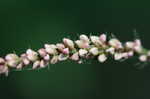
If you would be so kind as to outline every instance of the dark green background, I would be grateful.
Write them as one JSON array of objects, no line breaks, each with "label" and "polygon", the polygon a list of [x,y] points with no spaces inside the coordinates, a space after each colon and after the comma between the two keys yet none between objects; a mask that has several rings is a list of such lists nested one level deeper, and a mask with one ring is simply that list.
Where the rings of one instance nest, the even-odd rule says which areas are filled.
[{"label": "dark green background", "polygon": [[[1,56],[3,56],[14,51],[18,54],[23,53],[28,48],[32,48],[36,50],[41,47],[42,47],[44,43],[54,43],[61,42],[62,37],[69,37],[76,40],[78,35],[83,33],[90,34],[97,34],[105,32],[111,32],[115,34],[119,38],[123,41],[130,40],[134,38],[133,34],[133,30],[136,29],[139,33],[145,47],[150,48],[149,44],[150,40],[150,11],[149,2],[134,0],[92,0],[90,1],[74,0],[10,0],[0,0],[0,52]],[[49,71],[47,68],[42,70],[36,71],[32,71],[12,72],[8,77],[0,76],[0,99],[43,99],[47,98],[54,99],[92,99],[96,98],[105,99],[150,99],[150,69],[148,66],[144,69],[138,70],[134,68],[134,64],[138,62],[133,59],[122,62],[115,62],[110,60],[104,64],[98,63],[97,61],[87,62],[84,64],[78,65],[77,63],[68,61],[59,63],[54,65],[51,65]]]}]

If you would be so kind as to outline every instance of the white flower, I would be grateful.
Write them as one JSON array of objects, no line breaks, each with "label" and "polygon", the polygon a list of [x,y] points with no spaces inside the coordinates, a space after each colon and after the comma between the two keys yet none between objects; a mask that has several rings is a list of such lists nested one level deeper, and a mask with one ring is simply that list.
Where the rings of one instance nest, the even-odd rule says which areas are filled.
[{"label": "white flower", "polygon": [[90,49],[89,52],[91,53],[95,56],[99,54],[99,51],[97,47],[94,47]]},{"label": "white flower", "polygon": [[98,46],[103,44],[100,40],[98,36],[90,36],[90,38],[93,44],[96,44],[94,45]]},{"label": "white flower", "polygon": [[58,56],[56,55],[54,55],[51,60],[50,63],[53,64],[57,63],[58,61]]},{"label": "white flower", "polygon": [[65,45],[72,49],[74,49],[74,44],[72,40],[65,38],[64,37],[63,41]]},{"label": "white flower", "polygon": [[69,54],[69,48],[65,48],[64,50],[63,48],[63,53],[65,54]]},{"label": "white flower", "polygon": [[122,53],[122,57],[124,58],[128,58],[129,57],[127,52],[123,52],[125,53]]},{"label": "white flower", "polygon": [[147,60],[147,56],[145,55],[141,55],[139,58],[140,61],[142,62],[146,62]]},{"label": "white flower", "polygon": [[63,51],[64,47],[65,48],[64,44],[60,43],[59,43],[55,45],[58,47],[56,48],[60,51]]},{"label": "white flower", "polygon": [[133,51],[129,51],[128,54],[129,57],[131,57],[135,54],[134,53]]},{"label": "white flower", "polygon": [[106,55],[104,54],[102,54],[98,56],[98,61],[102,63],[106,61],[107,59]]},{"label": "white flower", "polygon": [[0,74],[6,74],[4,75],[8,76],[8,71],[9,73],[8,67],[3,65],[0,65]]},{"label": "white flower", "polygon": [[133,49],[135,44],[134,42],[128,41],[127,43],[126,41],[125,47],[131,49]]},{"label": "white flower", "polygon": [[7,54],[5,58],[7,62],[7,64],[11,67],[16,67],[20,61],[20,58],[15,54],[8,54],[8,56]]},{"label": "white flower", "polygon": [[81,41],[89,43],[89,39],[86,35],[82,34],[81,36],[80,34],[80,39]]},{"label": "white flower", "polygon": [[88,53],[88,51],[84,49],[80,49],[79,52],[79,56],[83,57],[84,56]]},{"label": "white flower", "polygon": [[139,39],[137,39],[133,42],[135,42],[134,50],[139,53],[143,52],[142,51],[142,47],[141,42]]},{"label": "white flower", "polygon": [[29,59],[28,59],[26,54],[22,54],[21,57],[21,59],[24,65],[29,65],[30,63]]},{"label": "white flower", "polygon": [[26,51],[27,57],[30,61],[36,61],[38,58],[38,53],[30,49],[29,49]]},{"label": "white flower", "polygon": [[115,52],[115,48],[113,47],[109,47],[111,48],[106,49],[106,53],[107,52],[113,55]]},{"label": "white flower", "polygon": [[109,40],[109,42],[108,42],[110,46],[117,48],[122,48],[122,44],[118,39],[112,38],[114,39]]},{"label": "white flower", "polygon": [[76,40],[75,42],[79,48],[88,48],[89,47],[89,43],[81,41],[82,40]]},{"label": "white flower", "polygon": [[78,52],[74,53],[71,57],[71,59],[75,61],[79,60],[79,53]]},{"label": "white flower", "polygon": [[7,77],[8,73],[8,67],[6,66],[5,61],[3,58],[0,58],[0,74],[5,74]]},{"label": "white flower", "polygon": [[134,41],[137,46],[141,46],[141,40],[137,39]]},{"label": "white flower", "polygon": [[33,65],[32,69],[35,69],[39,67],[40,65],[40,61],[38,60],[34,62]]},{"label": "white flower", "polygon": [[61,54],[58,56],[58,60],[61,61],[67,60],[69,56],[67,55]]},{"label": "white flower", "polygon": [[45,49],[47,53],[52,54],[56,54],[57,52],[56,48],[58,48],[53,44],[45,44],[44,47],[45,45]]},{"label": "white flower", "polygon": [[115,60],[119,60],[123,58],[122,53],[115,53],[114,58]]},{"label": "white flower", "polygon": [[44,60],[49,61],[50,59],[50,55],[46,54],[48,55],[44,56]]},{"label": "white flower", "polygon": [[106,34],[101,34],[99,38],[101,42],[106,42],[107,38]]},{"label": "white flower", "polygon": [[16,68],[18,69],[22,69],[23,65],[23,63],[19,63],[21,64],[18,64]]},{"label": "white flower", "polygon": [[49,63],[43,60],[40,61],[40,66],[41,68],[45,68],[48,64]]},{"label": "white flower", "polygon": [[38,52],[42,58],[43,57],[47,55],[47,54],[46,50],[43,48],[42,48],[38,50]]}]

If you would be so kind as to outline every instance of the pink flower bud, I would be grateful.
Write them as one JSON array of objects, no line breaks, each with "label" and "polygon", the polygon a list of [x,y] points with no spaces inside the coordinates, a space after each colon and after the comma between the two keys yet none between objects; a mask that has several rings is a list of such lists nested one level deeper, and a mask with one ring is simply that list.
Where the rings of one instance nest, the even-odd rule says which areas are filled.
[{"label": "pink flower bud", "polygon": [[115,52],[115,48],[113,47],[109,47],[111,48],[106,49],[106,53],[107,52],[113,55]]},{"label": "pink flower bud", "polygon": [[21,64],[18,64],[16,68],[18,69],[22,69],[23,65],[23,63],[19,63]]},{"label": "pink flower bud", "polygon": [[81,34],[83,35],[80,35],[80,40],[84,42],[89,43],[89,38],[85,35]]},{"label": "pink flower bud", "polygon": [[71,57],[71,59],[75,61],[79,60],[79,53],[78,52],[74,53]]},{"label": "pink flower bud", "polygon": [[21,57],[21,59],[24,65],[29,65],[30,63],[29,59],[28,59],[26,54],[22,54]]},{"label": "pink flower bud", "polygon": [[0,58],[0,74],[5,74],[7,77],[8,73],[8,68],[5,64],[5,60],[2,58]]},{"label": "pink flower bud", "polygon": [[147,56],[145,55],[141,55],[139,58],[140,61],[142,62],[146,62],[147,60]]},{"label": "pink flower bud", "polygon": [[5,64],[5,60],[2,58],[0,58],[0,65],[4,65]]},{"label": "pink flower bud", "polygon": [[44,60],[49,61],[50,60],[50,56],[47,54],[48,55],[44,56]]},{"label": "pink flower bud", "polygon": [[129,57],[131,57],[135,54],[134,53],[133,51],[129,51],[128,54]]},{"label": "pink flower bud", "polygon": [[106,34],[101,34],[99,38],[101,42],[106,42],[107,38]]},{"label": "pink flower bud", "polygon": [[81,48],[88,48],[89,47],[89,43],[81,41],[82,40],[76,40],[75,42],[78,47]]},{"label": "pink flower bud", "polygon": [[103,45],[103,44],[100,40],[98,36],[91,36],[90,38],[93,44],[97,45],[95,46]]},{"label": "pink flower bud", "polygon": [[49,44],[45,44],[45,49],[47,53],[52,54],[52,55],[57,53],[56,47],[57,48],[54,44],[50,44],[49,46]]},{"label": "pink flower bud", "polygon": [[39,67],[40,65],[40,61],[38,60],[34,62],[33,65],[32,69],[35,69]]},{"label": "pink flower bud", "polygon": [[109,40],[109,42],[108,42],[110,46],[111,46],[118,49],[118,48],[122,48],[123,47],[121,42],[117,39],[113,38],[114,39]]},{"label": "pink flower bud", "polygon": [[88,52],[88,51],[84,49],[80,49],[79,52],[79,56],[84,57]]},{"label": "pink flower bud", "polygon": [[71,49],[74,49],[74,44],[72,40],[65,38],[64,37],[63,41],[65,45]]},{"label": "pink flower bud", "polygon": [[133,42],[135,42],[134,49],[136,52],[141,53],[142,51],[141,41],[138,39],[137,39]]},{"label": "pink flower bud", "polygon": [[8,71],[9,73],[8,67],[4,65],[0,65],[0,74],[6,74],[4,75],[8,76]]},{"label": "pink flower bud", "polygon": [[106,55],[104,54],[102,54],[98,56],[98,61],[102,63],[106,61],[107,59]]},{"label": "pink flower bud", "polygon": [[127,43],[126,41],[125,47],[131,49],[133,49],[135,44],[134,42],[128,41]]},{"label": "pink flower bud", "polygon": [[40,61],[40,66],[41,68],[45,68],[48,64],[49,63],[43,60]]},{"label": "pink flower bud", "polygon": [[141,40],[137,39],[134,41],[136,46],[141,46]]},{"label": "pink flower bud", "polygon": [[54,55],[51,60],[50,63],[53,64],[57,63],[58,61],[58,56],[56,55]]},{"label": "pink flower bud", "polygon": [[123,53],[122,54],[123,59],[124,58],[128,58],[128,54],[129,53],[125,52]]},{"label": "pink flower bud", "polygon": [[16,67],[20,61],[20,58],[15,54],[8,54],[8,56],[7,54],[5,58],[7,62],[7,64],[11,67]]},{"label": "pink flower bud", "polygon": [[95,56],[99,54],[99,52],[98,48],[94,47],[90,49],[89,52]]},{"label": "pink flower bud", "polygon": [[114,58],[116,60],[121,60],[123,58],[122,53],[115,53]]},{"label": "pink flower bud", "polygon": [[42,48],[38,50],[38,52],[42,58],[43,57],[47,55],[47,54],[46,50],[43,48]]},{"label": "pink flower bud", "polygon": [[56,48],[60,51],[63,51],[64,47],[65,48],[64,44],[60,43],[59,43],[55,45],[58,47]]},{"label": "pink flower bud", "polygon": [[29,49],[26,51],[27,57],[30,61],[36,61],[38,58],[38,53],[30,49]]},{"label": "pink flower bud", "polygon": [[63,53],[65,54],[69,54],[69,48],[65,48],[64,50],[63,48]]}]

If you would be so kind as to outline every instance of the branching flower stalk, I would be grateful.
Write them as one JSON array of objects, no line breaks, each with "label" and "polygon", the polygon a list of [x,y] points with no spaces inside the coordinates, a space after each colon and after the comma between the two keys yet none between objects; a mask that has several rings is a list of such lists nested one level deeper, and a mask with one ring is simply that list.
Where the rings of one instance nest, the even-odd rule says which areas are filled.
[{"label": "branching flower stalk", "polygon": [[69,59],[75,61],[79,62],[77,63],[82,63],[82,60],[80,59],[87,59],[96,58],[99,62],[104,63],[107,59],[107,58],[111,56],[114,60],[118,61],[122,59],[127,59],[136,55],[138,55],[139,61],[142,62],[146,62],[150,61],[150,51],[144,48],[141,43],[140,39],[136,39],[133,41],[128,41],[125,43],[124,44],[117,39],[116,37],[113,37],[110,39],[109,40],[106,34],[102,34],[99,36],[93,36],[87,37],[89,36],[83,34],[79,36],[79,40],[74,41],[67,38],[63,38],[62,43],[52,44],[45,44],[43,48],[42,48],[37,51],[35,51],[31,49],[27,49],[25,53],[24,53],[19,56],[13,53],[7,54],[4,58],[0,57],[0,74],[3,74],[8,75],[8,74],[12,69],[21,70],[24,68],[25,68],[31,64],[32,65],[32,69],[44,68],[48,66],[50,64],[55,64],[60,61],[64,61]]}]

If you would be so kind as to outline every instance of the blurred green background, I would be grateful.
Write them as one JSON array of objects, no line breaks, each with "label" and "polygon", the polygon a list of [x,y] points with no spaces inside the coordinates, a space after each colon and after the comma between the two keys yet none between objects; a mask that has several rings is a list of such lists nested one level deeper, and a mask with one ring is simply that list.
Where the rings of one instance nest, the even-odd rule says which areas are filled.
[{"label": "blurred green background", "polygon": [[[69,37],[72,39],[77,39],[79,34],[85,33],[86,34],[98,34],[105,32],[110,32],[115,34],[119,38],[123,41],[130,40],[134,39],[133,31],[135,28],[138,32],[143,42],[145,47],[150,48],[149,44],[150,40],[150,12],[149,2],[133,0],[93,0],[89,1],[83,0],[0,0],[0,46],[0,55],[3,56],[14,51],[18,54],[23,53],[28,48],[32,48],[36,50],[42,47],[44,43],[54,43],[61,42],[62,37]],[[85,62],[85,64],[78,64],[74,62],[67,61],[56,64],[50,66],[50,69],[45,68],[45,69],[37,71],[32,71],[12,72],[8,77],[0,76],[0,99],[11,99],[9,98],[18,99],[41,99],[45,98],[58,99],[99,99],[97,98],[106,99],[150,99],[150,70],[149,66],[145,67],[144,69],[138,70],[134,68],[134,64],[138,62],[133,59],[122,62],[115,62],[110,60],[104,64],[98,63],[97,61]]]}]

